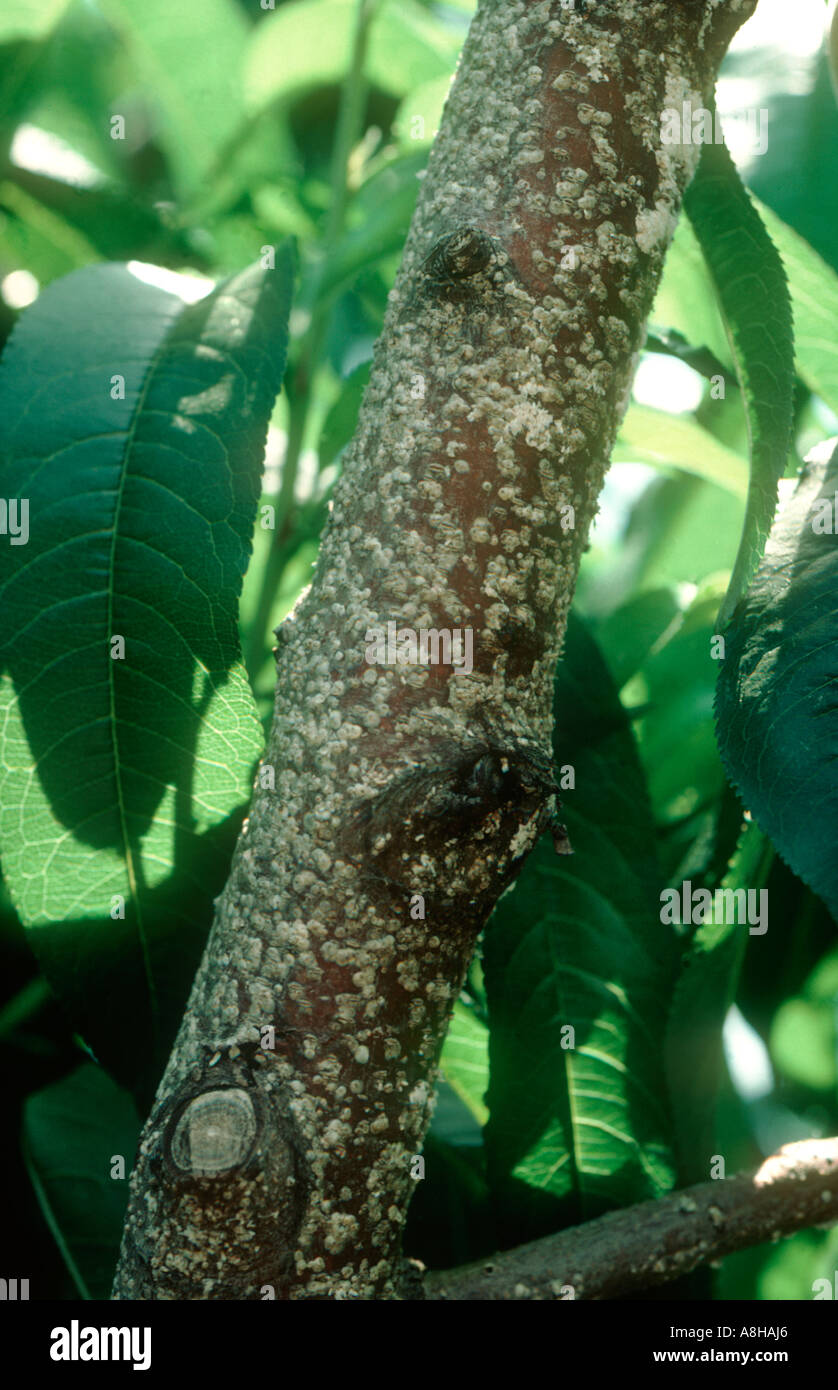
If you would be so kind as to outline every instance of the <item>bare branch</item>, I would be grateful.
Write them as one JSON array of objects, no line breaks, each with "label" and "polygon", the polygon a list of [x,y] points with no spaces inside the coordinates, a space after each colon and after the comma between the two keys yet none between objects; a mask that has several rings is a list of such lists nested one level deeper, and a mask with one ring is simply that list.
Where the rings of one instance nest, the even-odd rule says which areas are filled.
[{"label": "bare branch", "polygon": [[426,1275],[424,1289],[426,1298],[452,1300],[569,1299],[602,1300],[622,1297],[670,1281],[733,1252],[786,1236],[810,1226],[838,1222],[838,1137],[787,1144],[752,1172],[699,1184],[654,1201],[648,1201],[458,1269]]}]

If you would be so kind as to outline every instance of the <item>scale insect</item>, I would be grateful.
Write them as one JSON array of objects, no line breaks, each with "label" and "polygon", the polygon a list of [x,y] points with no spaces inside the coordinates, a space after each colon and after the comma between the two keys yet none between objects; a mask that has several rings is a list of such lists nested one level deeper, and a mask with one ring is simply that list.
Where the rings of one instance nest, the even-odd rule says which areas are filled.
[{"label": "scale insect", "polygon": [[[443,865],[457,843],[464,849],[473,836],[477,845],[485,835],[501,835],[494,852],[503,855],[503,839],[508,851],[513,835],[541,806],[542,828],[550,828],[557,853],[572,853],[566,831],[553,810],[559,806],[551,761],[534,747],[494,738],[487,733],[485,742],[478,739],[466,746],[454,744],[436,748],[433,763],[406,768],[375,796],[357,808],[347,832],[346,856],[366,877],[380,880],[406,895],[417,888],[404,880],[407,868],[415,876],[420,849],[429,862]],[[454,906],[454,899],[439,898],[439,907]],[[514,873],[514,858],[506,865],[510,878]],[[423,878],[423,894],[431,891]]]},{"label": "scale insect", "polygon": [[436,240],[412,276],[412,286],[405,296],[400,314],[402,320],[420,317],[427,308],[448,311],[441,323],[434,321],[434,332],[444,334],[443,341],[456,342],[462,337],[473,347],[477,346],[491,327],[496,331],[500,319],[508,319],[508,298],[505,292],[506,281],[517,277],[503,242],[472,224],[463,224]]},{"label": "scale insect", "polygon": [[488,269],[494,257],[493,239],[479,229],[464,225],[437,241],[424,261],[422,267],[423,273],[435,288],[446,293],[450,298],[469,298],[474,287],[469,283]]}]

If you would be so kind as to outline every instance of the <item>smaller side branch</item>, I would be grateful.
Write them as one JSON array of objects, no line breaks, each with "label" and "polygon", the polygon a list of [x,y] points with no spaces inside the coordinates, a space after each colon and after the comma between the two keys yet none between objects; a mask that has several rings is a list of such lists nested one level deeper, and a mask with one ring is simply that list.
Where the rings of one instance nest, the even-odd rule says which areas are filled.
[{"label": "smaller side branch", "polygon": [[424,1280],[425,1298],[441,1300],[510,1300],[613,1299],[671,1281],[698,1267],[739,1250],[784,1237],[810,1226],[838,1222],[838,1137],[787,1144],[754,1171],[723,1180],[713,1180],[605,1216],[585,1224],[457,1269],[429,1274]]}]

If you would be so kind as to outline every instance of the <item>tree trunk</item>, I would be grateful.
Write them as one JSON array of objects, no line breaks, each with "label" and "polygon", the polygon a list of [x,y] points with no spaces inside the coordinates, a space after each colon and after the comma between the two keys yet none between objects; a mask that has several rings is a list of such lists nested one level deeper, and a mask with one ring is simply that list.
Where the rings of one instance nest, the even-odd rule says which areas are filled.
[{"label": "tree trunk", "polygon": [[[439,1050],[479,929],[537,838],[551,824],[561,851],[551,764],[551,686],[576,576],[682,193],[701,151],[693,144],[661,146],[661,110],[706,105],[725,46],[757,0],[484,0],[472,25],[423,184],[354,439],[348,452],[313,583],[280,632],[275,719],[252,803],[180,1031],[140,1143],[114,1297],[151,1299],[394,1298],[401,1292],[400,1236],[412,1187],[411,1166],[429,1123]],[[404,630],[431,630],[429,660],[385,665],[388,623],[403,655],[417,657]],[[434,651],[434,641],[459,629],[460,649]]]}]

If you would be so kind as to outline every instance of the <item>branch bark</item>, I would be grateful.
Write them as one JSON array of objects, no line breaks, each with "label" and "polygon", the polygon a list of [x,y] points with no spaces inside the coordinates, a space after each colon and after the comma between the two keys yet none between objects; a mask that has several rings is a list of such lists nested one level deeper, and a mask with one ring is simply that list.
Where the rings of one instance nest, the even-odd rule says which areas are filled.
[{"label": "branch bark", "polygon": [[[428,168],[311,588],[281,631],[275,715],[263,766],[180,1031],[140,1143],[114,1294],[115,1298],[258,1298],[266,1285],[280,1298],[398,1298],[400,1236],[412,1186],[409,1169],[430,1121],[438,1053],[478,932],[497,898],[556,812],[551,762],[552,681],[580,559],[643,337],[644,326],[698,146],[660,146],[661,108],[706,104],[726,44],[757,0],[560,0],[484,0],[472,25]],[[404,629],[473,633],[473,667],[376,664],[369,634]]]},{"label": "branch bark", "polygon": [[623,1297],[670,1281],[733,1252],[787,1236],[812,1225],[838,1221],[838,1138],[787,1144],[752,1172],[699,1184],[657,1200],[648,1201],[458,1269],[425,1276],[424,1297],[443,1300],[602,1300]]}]

